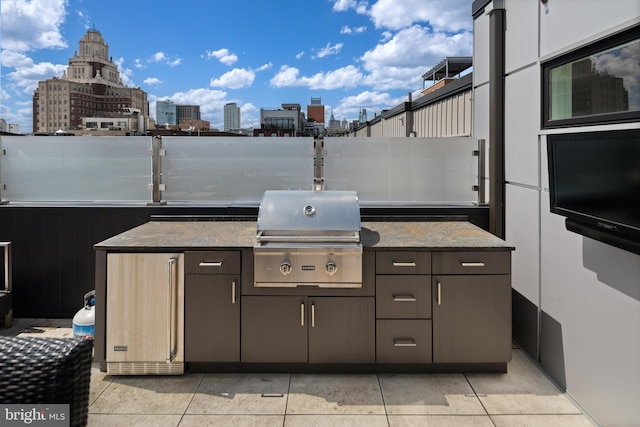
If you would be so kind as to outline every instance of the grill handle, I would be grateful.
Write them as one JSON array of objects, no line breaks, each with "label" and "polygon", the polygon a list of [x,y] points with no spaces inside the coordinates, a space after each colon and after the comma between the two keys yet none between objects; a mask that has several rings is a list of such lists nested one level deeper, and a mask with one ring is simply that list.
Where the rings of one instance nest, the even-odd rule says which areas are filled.
[{"label": "grill handle", "polygon": [[356,232],[352,235],[338,236],[304,236],[296,235],[280,236],[276,235],[272,236],[264,236],[261,230],[256,237],[256,241],[260,243],[273,242],[307,242],[312,243],[335,242],[339,242],[356,243],[360,242],[360,236],[358,232]]}]

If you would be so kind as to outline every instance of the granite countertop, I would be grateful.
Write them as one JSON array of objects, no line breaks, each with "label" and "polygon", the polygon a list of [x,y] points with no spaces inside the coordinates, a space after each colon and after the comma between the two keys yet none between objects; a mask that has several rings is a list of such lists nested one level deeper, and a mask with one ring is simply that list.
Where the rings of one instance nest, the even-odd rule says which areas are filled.
[{"label": "granite countertop", "polygon": [[[140,248],[157,249],[162,248],[175,249],[253,248],[256,236],[256,223],[251,221],[212,221],[196,222],[152,221],[95,244],[95,249],[125,249]],[[449,222],[431,221],[433,222],[362,222],[361,238],[364,248],[425,248],[449,250],[462,249],[496,249],[511,250],[515,248],[503,240],[468,222],[461,221]]]}]

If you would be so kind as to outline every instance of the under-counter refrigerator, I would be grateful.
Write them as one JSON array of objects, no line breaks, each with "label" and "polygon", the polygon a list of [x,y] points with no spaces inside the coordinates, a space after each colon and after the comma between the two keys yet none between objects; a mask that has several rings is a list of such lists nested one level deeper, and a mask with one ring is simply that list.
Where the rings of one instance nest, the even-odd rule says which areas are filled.
[{"label": "under-counter refrigerator", "polygon": [[183,254],[174,253],[108,253],[107,259],[106,314],[106,353],[107,373],[114,375],[178,375],[184,373],[184,291]]}]

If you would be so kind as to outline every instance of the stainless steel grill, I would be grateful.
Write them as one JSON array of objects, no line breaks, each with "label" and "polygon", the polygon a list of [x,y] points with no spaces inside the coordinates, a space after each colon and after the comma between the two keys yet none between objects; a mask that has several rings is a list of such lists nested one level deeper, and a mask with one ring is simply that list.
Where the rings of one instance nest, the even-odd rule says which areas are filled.
[{"label": "stainless steel grill", "polygon": [[350,191],[265,191],[259,209],[256,242],[254,246],[254,278],[256,287],[285,287],[310,286],[340,288],[360,288],[362,284],[362,245],[360,241],[360,210],[356,192]]}]

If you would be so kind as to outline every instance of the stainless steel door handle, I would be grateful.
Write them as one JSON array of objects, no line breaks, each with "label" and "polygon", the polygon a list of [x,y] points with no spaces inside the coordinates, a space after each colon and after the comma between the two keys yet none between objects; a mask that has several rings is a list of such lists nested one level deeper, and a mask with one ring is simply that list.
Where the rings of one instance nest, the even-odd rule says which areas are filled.
[{"label": "stainless steel door handle", "polygon": [[484,267],[486,263],[482,262],[461,262],[461,266],[464,267]]},{"label": "stainless steel door handle", "polygon": [[220,267],[223,265],[223,261],[213,261],[209,262],[205,261],[203,261],[199,263],[200,268],[201,267]]},{"label": "stainless steel door handle", "polygon": [[393,295],[393,301],[396,302],[415,302],[416,300],[416,298],[412,295]]},{"label": "stainless steel door handle", "polygon": [[177,293],[177,286],[174,286],[174,282],[176,258],[170,258],[168,261],[169,268],[168,287],[169,285],[168,294],[168,312],[167,335],[167,352],[166,363],[171,363],[175,360],[176,352],[173,347],[173,326],[175,321],[174,318],[176,315],[177,307],[173,308],[177,303],[177,296],[174,296],[174,293]]},{"label": "stainless steel door handle", "polygon": [[232,304],[235,304],[236,302],[236,282],[234,279],[231,284],[231,300]]},{"label": "stainless steel door handle", "polygon": [[416,342],[412,339],[394,339],[394,347],[415,347],[417,346]]},{"label": "stainless steel door handle", "polygon": [[416,263],[412,261],[403,262],[399,261],[393,261],[393,266],[396,267],[416,267]]}]

